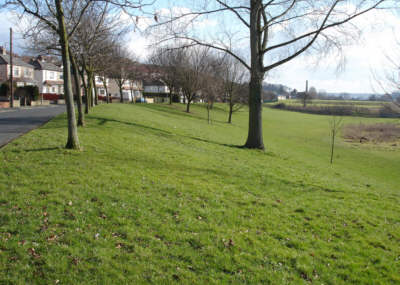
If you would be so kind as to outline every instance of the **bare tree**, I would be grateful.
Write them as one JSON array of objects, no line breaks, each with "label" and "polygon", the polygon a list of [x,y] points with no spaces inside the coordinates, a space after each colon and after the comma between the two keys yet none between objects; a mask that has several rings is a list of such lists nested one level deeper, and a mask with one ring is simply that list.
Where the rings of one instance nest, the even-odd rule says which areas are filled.
[{"label": "bare tree", "polygon": [[83,106],[81,91],[81,83],[79,77],[79,69],[78,67],[76,58],[72,51],[70,53],[71,67],[74,78],[74,82],[75,92],[77,102],[78,112],[78,120],[77,125],[79,126],[83,126],[85,125],[84,114],[82,104]]},{"label": "bare tree", "polygon": [[[58,35],[59,44],[60,44],[63,66],[64,94],[65,94],[68,123],[68,136],[66,148],[75,149],[80,149],[77,128],[71,80],[71,76],[69,40],[78,27],[82,18],[89,7],[93,4],[102,2],[106,2],[116,7],[121,8],[125,11],[129,11],[132,15],[133,11],[137,11],[147,5],[144,0],[90,0],[2,0],[0,3],[1,7],[5,7],[17,10],[23,15],[27,15],[40,26],[44,24]],[[67,15],[74,15],[75,13],[78,17],[65,20]]]},{"label": "bare tree", "polygon": [[206,64],[205,69],[201,75],[202,82],[203,88],[201,92],[201,97],[206,104],[207,112],[207,117],[208,125],[212,123],[211,115],[211,111],[213,107],[215,101],[222,97],[224,90],[224,82],[221,76],[223,70],[222,61],[216,54],[209,53],[206,58],[203,59],[203,64]]},{"label": "bare tree", "polygon": [[228,108],[228,123],[231,123],[233,114],[241,109],[248,101],[248,93],[249,89],[247,79],[248,81],[247,71],[239,61],[232,57],[225,55],[222,60],[221,64],[222,68],[221,74],[223,81],[224,88],[223,93],[224,97],[223,100],[227,102]]},{"label": "bare tree", "polygon": [[[400,72],[400,40],[394,34],[393,37],[396,42],[396,48],[391,48],[390,53],[385,53],[386,61],[383,65],[387,68],[382,72],[377,72],[376,70],[372,70],[373,80],[375,84],[374,89],[379,89],[375,92],[384,92],[387,94],[391,93],[396,96],[392,96],[392,101],[394,105],[400,108]],[[376,96],[372,95],[369,99],[375,99],[376,101]]]},{"label": "bare tree", "polygon": [[116,45],[113,50],[112,57],[113,57],[113,61],[110,67],[110,77],[114,80],[117,85],[119,89],[120,97],[120,102],[123,103],[123,89],[124,85],[128,82],[129,70],[133,64],[130,60],[130,56],[129,52],[125,48],[120,45]]},{"label": "bare tree", "polygon": [[[84,15],[88,7],[95,1],[59,0],[50,1],[46,0],[31,0],[27,1],[23,0],[6,0],[2,1],[3,7],[10,7],[30,17],[39,23],[44,24],[51,29],[58,35],[61,50],[63,66],[64,92],[65,96],[68,121],[68,140],[67,138],[66,148],[75,149],[80,149],[77,128],[71,81],[69,39],[80,23],[81,17],[78,17],[76,22],[71,21],[66,23],[65,18],[65,12],[70,12],[64,8],[71,7],[75,11],[79,11],[78,15]],[[121,4],[125,7],[130,4],[129,1],[123,1],[123,3],[117,3],[120,1],[114,0],[112,4]]]},{"label": "bare tree", "polygon": [[71,39],[71,44],[75,54],[79,54],[79,63],[81,67],[81,78],[84,83],[86,104],[85,112],[88,113],[90,108],[98,104],[98,91],[96,87],[95,74],[104,73],[102,69],[107,68],[104,64],[103,60],[108,61],[109,55],[114,47],[117,40],[122,32],[119,28],[121,25],[119,21],[115,19],[116,17],[110,14],[110,8],[107,2],[99,2],[90,6],[85,14],[81,18],[80,24],[76,31]]},{"label": "bare tree", "polygon": [[[250,71],[249,126],[247,140],[244,147],[264,149],[262,130],[262,104],[261,100],[262,84],[266,73],[292,60],[312,48],[326,52],[334,48],[340,48],[343,39],[349,28],[356,28],[350,23],[353,19],[387,3],[394,2],[390,0],[283,0],[279,1],[271,0],[230,1],[226,0],[204,0],[195,2],[187,7],[190,12],[177,13],[177,9],[170,8],[170,15],[163,15],[158,18],[159,23],[154,26],[159,39],[161,29],[166,34],[160,42],[167,42],[180,40],[184,46],[202,45],[228,53],[242,63]],[[247,37],[249,39],[250,61],[234,52],[233,42],[239,45],[247,44],[242,39]],[[211,20],[219,23],[213,27],[211,35],[204,32],[204,25]],[[226,28],[225,22],[231,22],[230,28]],[[238,22],[233,24],[234,19]]]},{"label": "bare tree", "polygon": [[190,113],[190,106],[197,96],[198,98],[204,88],[204,84],[203,77],[207,70],[208,69],[207,60],[206,60],[209,55],[209,48],[198,47],[189,48],[179,49],[179,54],[180,60],[179,65],[176,69],[177,79],[177,84],[180,88],[185,99],[186,105],[186,112]]},{"label": "bare tree", "polygon": [[172,47],[156,48],[150,57],[149,62],[160,69],[159,70],[156,77],[166,84],[169,90],[169,104],[172,104],[173,98],[174,93],[177,93],[180,89],[178,85],[178,69],[181,65],[182,58],[181,58],[179,49]]},{"label": "bare tree", "polygon": [[127,73],[126,71],[127,80],[131,94],[131,102],[134,103],[135,101],[135,93],[139,88],[139,79],[141,75],[140,66],[138,60],[135,55],[131,54],[131,58],[129,58],[130,64],[127,65]]},{"label": "bare tree", "polygon": [[[66,101],[66,105],[68,121],[68,137],[66,145],[66,148],[75,149],[79,149],[80,147],[78,136],[73,97],[71,79],[70,65],[69,48],[69,32],[72,32],[76,27],[76,25],[72,25],[72,31],[69,31],[65,21],[64,7],[61,0],[47,1],[35,0],[27,1],[18,0],[14,1],[5,1],[6,6],[11,7],[25,14],[27,14],[38,22],[43,24],[53,30],[58,37],[60,45],[62,57],[63,67],[64,89],[64,93]],[[87,8],[83,2],[83,7],[80,2],[76,7],[79,7],[83,12]]]},{"label": "bare tree", "polygon": [[330,164],[333,164],[333,160],[335,144],[335,140],[337,135],[342,127],[343,119],[344,118],[340,117],[333,116],[330,121],[331,145],[330,160]]}]

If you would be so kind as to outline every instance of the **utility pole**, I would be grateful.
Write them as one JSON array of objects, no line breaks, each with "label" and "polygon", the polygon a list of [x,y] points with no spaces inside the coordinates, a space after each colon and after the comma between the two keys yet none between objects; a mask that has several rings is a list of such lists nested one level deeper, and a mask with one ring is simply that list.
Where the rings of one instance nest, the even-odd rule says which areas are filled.
[{"label": "utility pole", "polygon": [[14,103],[13,86],[13,43],[12,28],[10,28],[10,107],[12,108],[14,107]]}]

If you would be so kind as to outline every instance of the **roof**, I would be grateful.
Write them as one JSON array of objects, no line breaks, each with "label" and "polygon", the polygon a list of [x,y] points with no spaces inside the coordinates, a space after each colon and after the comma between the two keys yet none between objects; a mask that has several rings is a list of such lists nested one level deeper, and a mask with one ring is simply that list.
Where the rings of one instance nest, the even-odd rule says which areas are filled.
[{"label": "roof", "polygon": [[[34,66],[23,61],[19,58],[17,57],[13,57],[13,65],[18,66],[20,66],[34,68]],[[7,54],[0,54],[0,64],[10,64],[10,56]]]},{"label": "roof", "polygon": [[166,86],[166,84],[160,80],[156,80],[158,79],[154,80],[144,80],[143,83],[144,86]]},{"label": "roof", "polygon": [[64,81],[60,80],[46,80],[44,83],[44,85],[62,85]]},{"label": "roof", "polygon": [[32,65],[34,65],[35,69],[39,70],[43,70],[56,71],[61,72],[62,70],[61,68],[50,62],[45,61],[41,61],[37,59],[33,61],[32,60]]}]

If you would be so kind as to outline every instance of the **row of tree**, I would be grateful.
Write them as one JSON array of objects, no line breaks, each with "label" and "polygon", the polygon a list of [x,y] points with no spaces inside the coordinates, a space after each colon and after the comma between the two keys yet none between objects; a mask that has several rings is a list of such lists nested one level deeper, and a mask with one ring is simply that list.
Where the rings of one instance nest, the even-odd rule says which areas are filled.
[{"label": "row of tree", "polygon": [[178,48],[180,47],[164,47],[156,49],[150,58],[150,62],[155,66],[160,67],[160,71],[157,76],[167,85],[170,92],[169,97],[170,105],[173,100],[173,96],[183,97],[186,104],[186,111],[190,113],[190,105],[195,99],[200,99],[206,103],[208,114],[208,120],[210,123],[210,113],[215,101],[226,102],[229,110],[228,123],[232,123],[232,114],[240,109],[248,100],[248,74],[246,69],[235,59],[223,53],[218,53],[206,47]]},{"label": "row of tree", "polygon": [[[358,30],[353,20],[377,8],[387,8],[392,4],[398,6],[398,1],[390,0],[284,0],[280,1],[268,0],[210,0],[186,1],[183,9],[179,9],[174,5],[159,11],[149,12],[148,7],[155,7],[153,0],[0,0],[5,6],[16,9],[19,13],[30,16],[34,23],[32,29],[34,36],[40,39],[42,33],[54,39],[52,48],[57,47],[62,57],[64,69],[64,88],[68,118],[68,137],[67,148],[79,148],[73,100],[71,75],[76,75],[77,64],[74,68],[74,61],[78,62],[89,79],[87,85],[91,87],[93,74],[98,73],[99,61],[95,59],[98,54],[109,54],[119,50],[109,47],[107,43],[116,41],[116,27],[122,11],[132,19],[130,25],[136,25],[139,18],[134,13],[142,13],[156,22],[150,25],[155,44],[165,46],[172,42],[179,43],[181,47],[201,46],[222,52],[239,62],[249,73],[249,121],[248,134],[245,147],[264,149],[262,122],[262,84],[266,74],[278,67],[291,61],[307,51],[316,51],[323,55],[333,50],[340,50],[341,46],[356,36]],[[209,87],[207,93],[201,88],[196,87],[205,74],[217,78],[195,62],[204,60],[204,50],[195,50],[190,58],[191,72],[184,72],[185,82],[180,84],[180,88],[188,102],[200,90],[204,97],[212,96],[214,88]],[[204,28],[204,24],[217,23],[207,34]],[[83,118],[82,104],[78,101],[79,116]],[[87,108],[91,106],[88,102],[92,96],[86,94]],[[210,61],[207,68],[215,62]],[[71,64],[75,72],[71,73]],[[205,101],[212,102],[213,98]],[[230,23],[228,28],[225,23]]]},{"label": "row of tree", "polygon": [[[136,63],[125,49],[119,43],[125,27],[119,18],[122,12],[129,10],[131,14],[150,4],[140,0],[136,1],[118,0],[55,0],[51,1],[43,0],[24,0],[2,1],[2,7],[12,9],[30,19],[31,24],[26,30],[25,37],[29,38],[37,52],[46,52],[61,56],[63,68],[64,90],[68,121],[68,136],[66,148],[75,149],[80,149],[77,127],[85,125],[84,114],[88,114],[92,107],[98,104],[98,97],[95,79],[95,75],[99,74],[106,90],[107,102],[109,102],[108,86],[106,78],[113,78],[119,86],[121,100],[123,100],[122,87],[126,80],[134,79],[132,66]],[[76,99],[78,111],[78,118],[75,117],[74,94]],[[81,88],[83,85],[85,105],[82,101]]]}]

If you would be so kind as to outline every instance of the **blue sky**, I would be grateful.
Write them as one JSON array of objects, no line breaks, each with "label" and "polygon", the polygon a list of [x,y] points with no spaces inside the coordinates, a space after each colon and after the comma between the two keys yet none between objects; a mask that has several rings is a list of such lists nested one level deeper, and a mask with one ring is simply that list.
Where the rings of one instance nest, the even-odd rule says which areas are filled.
[{"label": "blue sky", "polygon": [[[400,35],[400,18],[387,10],[371,12],[368,17],[361,18],[357,20],[357,24],[363,32],[360,40],[344,48],[344,54],[346,57],[346,65],[344,70],[337,72],[337,68],[338,58],[333,55],[328,57],[317,60],[314,55],[306,55],[298,58],[274,70],[266,79],[267,82],[274,83],[280,83],[299,90],[303,90],[305,86],[305,81],[309,80],[311,86],[331,92],[371,93],[378,92],[383,92],[376,83],[372,75],[373,73],[382,75],[388,68],[387,56],[392,54],[397,48],[400,52],[400,36],[396,39],[396,34]],[[21,40],[21,34],[18,33],[18,28],[13,25],[19,22],[9,12],[3,11],[0,14],[0,45],[6,45],[8,50],[9,38],[9,26],[15,27],[15,46],[16,50],[21,52],[26,43]],[[132,32],[128,35],[129,45],[132,50],[142,58],[145,58],[149,51],[148,44],[151,42],[141,34]],[[213,28],[214,22],[210,21],[205,24],[205,29],[209,28]],[[318,66],[314,63],[318,60]],[[373,27],[370,23],[374,23]]]}]

